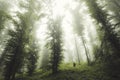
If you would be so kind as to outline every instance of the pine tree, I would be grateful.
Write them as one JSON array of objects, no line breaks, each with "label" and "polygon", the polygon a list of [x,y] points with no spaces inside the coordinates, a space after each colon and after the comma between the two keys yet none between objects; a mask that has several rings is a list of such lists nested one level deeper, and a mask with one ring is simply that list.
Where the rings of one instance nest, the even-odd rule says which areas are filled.
[{"label": "pine tree", "polygon": [[61,25],[62,19],[61,18],[57,18],[57,20],[53,21],[51,21],[51,23],[48,29],[49,29],[49,37],[50,41],[49,39],[47,46],[50,50],[51,53],[50,58],[50,62],[52,70],[53,75],[54,74],[58,72],[58,68],[60,63],[62,59],[62,34]]},{"label": "pine tree", "polygon": [[29,49],[27,55],[28,55],[27,58],[28,64],[27,62],[28,75],[31,76],[35,70],[37,66],[38,54],[38,47],[35,45],[37,45],[34,41],[33,44],[30,44]]},{"label": "pine tree", "polygon": [[29,41],[29,33],[31,30],[31,26],[33,25],[32,20],[34,18],[30,17],[28,17],[32,14],[31,12],[19,13],[18,11],[17,16],[19,19],[19,21],[17,21],[13,19],[12,20],[15,26],[15,30],[11,30],[10,29],[9,34],[11,37],[8,41],[6,45],[6,47],[3,53],[5,54],[4,65],[5,65],[4,72],[4,80],[14,80],[15,78],[15,74],[21,69],[24,64],[25,61],[24,61],[26,57],[27,53],[26,55],[25,48],[26,45]]},{"label": "pine tree", "polygon": [[18,70],[21,66],[23,61],[24,51],[23,34],[22,36],[23,32],[23,31],[21,27],[21,25],[20,27],[17,23],[17,27],[16,31],[11,31],[10,29],[9,34],[11,37],[8,41],[6,45],[6,48],[5,48],[3,53],[5,54],[4,63],[5,67],[4,68],[4,80],[14,80],[15,79],[15,75]]},{"label": "pine tree", "polygon": [[[1,47],[3,43],[3,46],[5,42],[3,42],[2,38],[3,40],[2,33],[2,32],[5,33],[4,31],[6,30],[2,30],[5,28],[6,21],[7,22],[11,20],[11,15],[9,13],[9,6],[11,5],[7,4],[8,3],[4,1],[0,1],[0,40],[1,38],[0,43]],[[2,63],[3,57],[3,53],[2,55],[0,54],[1,55],[0,58],[0,66]],[[5,36],[4,35],[4,37],[5,37]],[[1,51],[1,50],[0,49],[0,51]]]},{"label": "pine tree", "polygon": [[91,15],[95,20],[96,18],[96,21],[102,25],[101,28],[104,32],[105,40],[107,39],[113,47],[117,50],[119,50],[120,48],[119,44],[120,46],[120,42],[117,35],[112,28],[111,22],[110,24],[108,17],[107,19],[108,16],[106,11],[101,8],[103,7],[98,6],[98,3],[97,5],[96,0],[89,0],[91,1],[87,1],[87,3],[89,7],[90,13],[91,11]]},{"label": "pine tree", "polygon": [[90,12],[92,17],[97,21],[99,25],[101,30],[102,30],[103,34],[103,36],[101,42],[100,48],[97,54],[97,59],[101,58],[100,59],[99,61],[100,61],[105,64],[104,67],[107,67],[105,71],[109,74],[107,75],[116,76],[118,77],[119,71],[118,73],[119,68],[118,68],[120,65],[118,64],[120,61],[119,62],[120,55],[120,51],[119,53],[120,47],[120,39],[117,33],[114,29],[113,27],[114,27],[111,22],[109,18],[109,15],[108,15],[106,10],[101,7],[97,1],[98,0],[86,0],[87,6],[88,4],[89,10]]},{"label": "pine tree", "polygon": [[25,36],[27,40],[26,41],[25,46],[29,46],[28,47],[27,51],[28,50],[26,53],[24,65],[24,67],[26,63],[27,64],[26,68],[27,66],[27,72],[29,76],[31,76],[35,70],[37,66],[38,54],[38,50],[37,41],[35,41],[35,34],[34,36],[35,32],[35,25],[34,27],[35,22],[40,18],[37,17],[39,17],[38,13],[34,13],[36,12],[34,11],[39,12],[38,10],[40,9],[38,9],[40,5],[39,6],[35,4],[39,4],[40,3],[36,1],[38,0],[28,0],[28,5],[24,5],[27,6],[22,8],[26,8],[24,9],[29,10],[24,14],[23,19],[25,23],[26,29],[25,28],[26,33],[25,31]]},{"label": "pine tree", "polygon": [[[90,59],[88,49],[86,45],[86,41],[84,37],[84,31],[83,33],[84,29],[84,25],[81,23],[83,23],[82,20],[82,16],[80,16],[79,11],[80,6],[79,8],[79,6],[75,8],[72,12],[73,17],[74,21],[74,25],[72,26],[74,26],[74,30],[76,33],[81,39],[85,52],[88,64],[89,65],[90,63]],[[76,54],[78,54],[77,58],[78,57],[79,64],[80,64],[79,53]]]}]

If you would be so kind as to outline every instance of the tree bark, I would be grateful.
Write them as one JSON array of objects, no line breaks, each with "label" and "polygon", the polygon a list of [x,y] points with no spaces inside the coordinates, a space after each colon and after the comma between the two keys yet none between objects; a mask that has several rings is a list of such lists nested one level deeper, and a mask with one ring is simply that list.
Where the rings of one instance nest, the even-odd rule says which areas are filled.
[{"label": "tree bark", "polygon": [[85,42],[83,38],[83,36],[81,36],[81,39],[85,50],[86,58],[87,56],[88,66],[90,64],[90,60],[88,54],[87,48],[85,44]]}]

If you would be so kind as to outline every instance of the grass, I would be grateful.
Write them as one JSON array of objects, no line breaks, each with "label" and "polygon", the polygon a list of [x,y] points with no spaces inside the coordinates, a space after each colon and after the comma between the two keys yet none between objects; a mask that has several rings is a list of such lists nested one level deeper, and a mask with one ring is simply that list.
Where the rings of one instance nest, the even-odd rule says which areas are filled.
[{"label": "grass", "polygon": [[[22,80],[113,80],[115,79],[111,79],[105,75],[104,71],[101,70],[97,67],[101,65],[87,66],[86,64],[76,65],[76,67],[73,67],[73,65],[69,63],[65,63],[67,64],[61,64],[59,69],[61,70],[56,74],[52,75],[51,72],[52,71],[45,71],[39,70],[35,72],[32,76],[28,76],[24,75],[22,79],[21,77]],[[20,80],[20,77],[22,76],[19,76],[17,80]]]},{"label": "grass", "polygon": [[[74,64],[68,63],[65,64],[61,64],[59,68],[59,72],[58,73],[53,75],[51,71],[47,71],[47,70],[45,71],[40,69],[34,72],[32,76],[28,76],[26,73],[21,75],[22,74],[18,74],[16,77],[16,80],[118,80],[114,78],[109,77],[111,76],[106,75],[105,71],[104,70],[100,64],[97,64],[89,66],[87,64],[83,63],[80,65],[77,64],[74,68],[73,65]],[[0,76],[0,79],[1,80],[4,80],[2,79],[1,78]]]}]

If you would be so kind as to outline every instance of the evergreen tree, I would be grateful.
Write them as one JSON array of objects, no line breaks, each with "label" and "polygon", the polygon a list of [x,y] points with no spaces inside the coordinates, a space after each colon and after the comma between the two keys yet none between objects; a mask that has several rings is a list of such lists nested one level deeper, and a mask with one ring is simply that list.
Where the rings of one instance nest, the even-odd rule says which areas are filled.
[{"label": "evergreen tree", "polygon": [[[80,36],[82,42],[85,52],[88,64],[89,66],[90,62],[90,59],[88,49],[86,45],[86,42],[84,36],[84,31],[83,33],[84,29],[84,25],[82,24],[83,22],[82,21],[82,17],[79,13],[79,7],[81,6],[77,6],[72,12],[72,14],[74,18],[74,26],[73,24],[74,28],[74,29],[78,35],[79,36]],[[80,64],[79,53],[76,54],[78,54],[77,58],[78,57],[79,64]],[[76,43],[76,42],[75,41],[75,43]]]},{"label": "evergreen tree", "polygon": [[[97,54],[97,59],[101,59],[99,60],[106,65],[103,66],[107,68],[106,69],[105,72],[106,70],[108,74],[112,76],[116,76],[119,77],[115,74],[118,73],[116,74],[120,73],[116,70],[120,69],[118,68],[120,65],[118,64],[119,62],[120,54],[119,49],[120,51],[120,39],[118,35],[114,29],[113,28],[114,26],[112,25],[110,21],[109,16],[105,10],[98,4],[97,0],[86,0],[87,6],[88,4],[89,10],[90,12],[92,17],[97,21],[99,25],[101,30],[102,30],[103,34],[104,34],[102,38],[100,48]],[[114,69],[113,67],[114,65]]]},{"label": "evergreen tree", "polygon": [[53,75],[54,74],[58,72],[58,68],[60,63],[62,59],[62,34],[61,25],[62,19],[61,18],[57,18],[57,20],[53,21],[51,21],[49,28],[48,26],[49,32],[49,37],[50,41],[49,39],[47,46],[50,50],[51,53],[50,58],[50,62],[52,70]]},{"label": "evergreen tree", "polygon": [[[25,50],[25,54],[24,58],[25,57],[23,66],[27,67],[27,68],[28,72],[27,70],[29,76],[32,75],[35,70],[37,65],[36,62],[37,64],[38,54],[37,56],[38,52],[37,41],[35,41],[35,34],[34,36],[35,32],[35,25],[34,27],[35,22],[40,18],[38,18],[39,16],[36,12],[35,14],[35,10],[37,13],[38,9],[38,5],[34,5],[37,3],[37,0],[33,1],[35,0],[28,0],[28,2],[27,0],[28,4],[22,4],[22,2],[20,2],[21,6],[21,8],[23,8],[27,10],[25,13],[23,13],[21,17],[20,17],[22,21],[23,19],[23,24],[25,28],[24,27],[25,32],[24,35],[25,39],[24,43],[25,42],[24,46],[26,51]],[[28,65],[25,65],[26,64]]]},{"label": "evergreen tree", "polygon": [[11,31],[10,29],[9,34],[11,37],[8,41],[6,45],[6,48],[5,48],[3,53],[5,54],[4,63],[5,64],[4,71],[4,80],[14,80],[15,79],[15,75],[19,68],[21,67],[23,60],[24,56],[23,58],[24,54],[24,48],[23,37],[22,33],[23,35],[23,31],[21,27],[21,25],[20,27],[17,23],[16,25],[17,25],[16,31]]},{"label": "evergreen tree", "polygon": [[112,25],[113,30],[117,33],[118,36],[120,36],[120,27],[119,29],[120,23],[120,14],[119,10],[120,12],[119,6],[120,8],[120,3],[119,5],[120,1],[118,0],[114,0],[110,2],[109,0],[106,1],[107,7],[106,5],[106,10],[109,15],[109,21]]},{"label": "evergreen tree", "polygon": [[91,1],[87,1],[87,3],[89,7],[90,13],[91,11],[91,16],[96,19],[96,21],[102,25],[101,28],[103,30],[104,30],[105,37],[103,38],[106,38],[116,50],[119,50],[120,49],[120,45],[119,47],[120,43],[120,42],[117,35],[112,28],[111,22],[110,24],[108,17],[107,19],[108,16],[106,12],[106,11],[103,10],[102,7],[98,6],[98,3],[97,5],[96,0],[89,0]]},{"label": "evergreen tree", "polygon": [[[15,26],[15,30],[11,30],[10,29],[9,34],[11,37],[8,41],[6,45],[6,48],[5,48],[3,53],[5,54],[4,63],[5,63],[4,74],[4,80],[13,80],[15,79],[15,75],[22,67],[24,65],[25,59],[27,55],[25,51],[25,47],[26,45],[29,41],[29,34],[32,28],[31,25],[32,27],[33,23],[32,21],[34,21],[33,18],[33,16],[31,16],[32,13],[28,11],[28,12],[23,13],[19,13],[18,11],[17,16],[19,19],[19,21],[13,20],[13,22]],[[30,55],[31,57],[31,54]]]},{"label": "evergreen tree", "polygon": [[30,44],[29,49],[27,54],[28,54],[27,58],[28,64],[27,62],[28,75],[31,76],[35,70],[37,66],[37,63],[36,65],[38,58],[38,47],[35,45],[37,45],[34,41],[33,44]]},{"label": "evergreen tree", "polygon": [[[6,22],[10,21],[11,19],[11,15],[9,13],[9,6],[11,5],[7,4],[8,3],[4,1],[0,1],[0,46],[4,45],[6,43],[2,41],[4,40],[2,39],[6,36],[3,37],[2,33],[5,33],[5,30],[3,30],[5,27]],[[0,51],[0,66],[2,64],[3,56],[3,54],[2,56]],[[1,52],[1,48],[0,50]]]}]

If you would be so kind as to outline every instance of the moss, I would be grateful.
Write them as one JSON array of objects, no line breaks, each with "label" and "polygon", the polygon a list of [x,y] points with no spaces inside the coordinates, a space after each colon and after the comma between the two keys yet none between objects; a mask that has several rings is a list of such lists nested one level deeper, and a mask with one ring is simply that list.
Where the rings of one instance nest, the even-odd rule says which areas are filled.
[{"label": "moss", "polygon": [[92,66],[88,66],[85,64],[78,65],[75,67],[71,66],[73,65],[69,63],[65,64],[61,64],[60,67],[60,71],[56,74],[53,75],[51,72],[52,71],[47,71],[39,70],[35,72],[32,76],[24,76],[23,80],[113,80],[115,79],[111,79],[108,75],[107,77],[105,73],[100,67],[100,65],[96,65],[98,64]]}]

